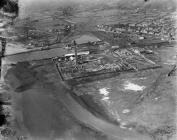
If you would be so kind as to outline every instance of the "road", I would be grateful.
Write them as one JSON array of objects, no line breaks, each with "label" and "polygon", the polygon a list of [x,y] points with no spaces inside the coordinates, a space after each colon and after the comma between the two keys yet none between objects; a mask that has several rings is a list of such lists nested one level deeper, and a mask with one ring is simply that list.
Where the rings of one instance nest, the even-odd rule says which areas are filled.
[{"label": "road", "polygon": [[9,64],[10,63],[14,63],[27,61],[38,60],[46,59],[59,56],[63,56],[64,54],[68,53],[68,51],[62,48],[52,48],[54,49],[42,50],[32,51],[17,53],[18,54],[9,55],[4,58],[3,57],[3,61],[4,61]]}]

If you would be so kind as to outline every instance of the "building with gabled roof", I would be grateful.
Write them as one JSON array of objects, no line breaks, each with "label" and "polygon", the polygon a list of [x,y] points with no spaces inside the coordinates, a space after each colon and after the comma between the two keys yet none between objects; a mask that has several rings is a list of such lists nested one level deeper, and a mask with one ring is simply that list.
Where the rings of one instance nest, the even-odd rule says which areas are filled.
[{"label": "building with gabled roof", "polygon": [[101,40],[95,36],[91,34],[85,34],[81,35],[75,36],[70,39],[70,43],[71,42],[75,40],[76,44],[79,45],[90,43],[100,42]]}]

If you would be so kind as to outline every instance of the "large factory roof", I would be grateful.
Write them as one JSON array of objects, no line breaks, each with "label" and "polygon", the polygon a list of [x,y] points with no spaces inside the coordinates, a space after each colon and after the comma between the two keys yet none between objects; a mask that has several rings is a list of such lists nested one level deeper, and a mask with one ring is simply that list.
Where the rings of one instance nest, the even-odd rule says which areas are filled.
[{"label": "large factory roof", "polygon": [[77,38],[75,40],[77,44],[84,44],[90,42],[95,42],[102,41],[100,39],[92,35],[83,35],[81,36],[80,36]]}]

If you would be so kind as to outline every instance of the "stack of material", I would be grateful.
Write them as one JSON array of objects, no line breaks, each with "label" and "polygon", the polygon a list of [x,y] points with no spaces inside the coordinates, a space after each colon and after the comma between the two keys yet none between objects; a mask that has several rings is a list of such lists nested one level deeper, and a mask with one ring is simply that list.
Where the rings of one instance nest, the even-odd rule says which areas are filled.
[{"label": "stack of material", "polygon": [[151,60],[147,58],[142,54],[140,52],[138,49],[130,48],[128,49],[119,49],[113,52],[114,57],[116,57],[121,61],[119,62],[123,65],[127,65],[128,66],[127,69],[130,68],[132,68],[137,71],[139,70],[157,66],[157,64]]}]

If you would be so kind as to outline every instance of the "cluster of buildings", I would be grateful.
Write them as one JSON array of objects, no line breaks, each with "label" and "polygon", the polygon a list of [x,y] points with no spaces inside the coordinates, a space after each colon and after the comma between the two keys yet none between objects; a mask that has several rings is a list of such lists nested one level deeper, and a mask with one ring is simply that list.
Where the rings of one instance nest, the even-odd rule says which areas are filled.
[{"label": "cluster of buildings", "polygon": [[111,25],[97,25],[97,30],[107,32],[118,33],[133,33],[139,35],[139,39],[144,39],[144,37],[148,35],[149,36],[160,38],[162,40],[175,40],[176,28],[174,24],[174,22],[172,18],[168,17],[167,18],[155,19],[157,20],[152,19],[138,23],[122,23]]}]

